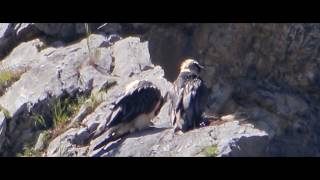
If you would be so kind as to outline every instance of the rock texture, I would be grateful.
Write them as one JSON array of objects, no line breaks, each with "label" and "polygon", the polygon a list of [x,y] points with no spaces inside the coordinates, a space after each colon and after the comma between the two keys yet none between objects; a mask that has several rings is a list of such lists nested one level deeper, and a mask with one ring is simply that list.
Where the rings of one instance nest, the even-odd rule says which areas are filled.
[{"label": "rock texture", "polygon": [[[147,131],[133,134],[128,137],[105,148],[91,155],[96,155],[104,157],[115,156],[130,157],[134,156],[145,157],[155,156],[156,157],[176,157],[207,156],[211,155],[204,152],[206,148],[214,146],[218,149],[216,153],[210,156],[262,156],[266,147],[268,140],[267,133],[256,129],[250,125],[240,125],[238,121],[231,122],[227,122],[221,125],[207,127],[191,131],[180,136],[175,135],[172,129],[162,130],[164,129],[151,129]],[[259,144],[258,148],[255,147]]]},{"label": "rock texture", "polygon": [[35,37],[40,35],[40,31],[34,27],[33,28],[33,23],[1,23],[0,26],[0,58],[2,58],[6,56],[11,50],[21,42],[30,40]]},{"label": "rock texture", "polygon": [[[258,121],[259,126],[275,137],[268,148],[270,155],[290,155],[294,156],[309,155],[318,155],[320,150],[316,147],[319,142],[318,136],[319,98],[318,94],[319,78],[318,68],[319,64],[319,23],[300,24],[296,23],[284,24],[235,23],[189,24],[164,24],[157,26],[153,24],[142,24],[138,26],[147,29],[145,35],[150,42],[150,54],[154,63],[163,65],[167,78],[171,80],[175,79],[179,64],[186,57],[194,57],[204,64],[206,69],[202,75],[205,82],[212,90],[209,103],[209,111],[220,116],[241,111],[252,117],[253,122]],[[179,48],[173,51],[172,43]]]},{"label": "rock texture", "polygon": [[[28,65],[30,69],[21,76],[20,80],[16,82],[9,88],[7,93],[0,98],[0,103],[9,113],[12,118],[8,134],[8,139],[16,139],[20,136],[29,137],[26,135],[36,135],[30,131],[37,131],[37,129],[32,129],[34,122],[30,116],[32,112],[36,112],[46,117],[51,117],[48,113],[48,109],[52,101],[63,96],[73,96],[77,93],[89,91],[95,86],[95,80],[101,83],[101,76],[107,76],[96,70],[87,71],[81,70],[85,67],[90,68],[91,66],[89,61],[95,61],[111,66],[111,62],[105,62],[113,60],[104,56],[97,57],[93,60],[89,59],[86,39],[79,43],[63,48],[47,48],[40,52],[36,50],[35,43],[39,43],[39,39],[26,44],[22,44],[13,51],[3,62],[7,69],[20,68],[24,67]],[[91,48],[95,48],[103,54],[110,51],[106,48],[97,48],[104,42],[105,38],[99,35],[94,35],[90,37],[90,44]],[[12,148],[15,150],[15,148],[19,149],[24,142],[16,141]],[[35,137],[30,137],[29,140]],[[26,139],[21,140],[26,142]]]},{"label": "rock texture", "polygon": [[[83,23],[0,23],[0,71],[23,70],[20,79],[12,84],[0,98],[0,156],[13,156],[24,151],[25,147],[31,147],[45,156],[233,156],[318,156],[320,152],[319,93],[319,68],[320,24],[259,24],[255,23],[239,24],[230,23],[216,24],[181,23],[177,24],[129,23],[99,23],[89,24],[89,29],[93,34],[88,37]],[[100,140],[104,138],[102,128],[105,124],[106,118],[110,113],[110,105],[123,91],[126,84],[136,79],[147,79],[159,86],[163,95],[172,90],[172,81],[177,77],[179,65],[183,59],[190,57],[197,59],[206,67],[201,76],[211,92],[208,98],[206,113],[219,117],[207,126],[193,130],[182,135],[176,135],[172,132],[169,114],[170,102],[165,103],[159,115],[154,119],[155,126],[145,131],[134,133],[95,151],[91,148]],[[86,97],[78,111],[70,117],[65,129],[48,139],[46,133],[55,132],[52,126],[52,103],[58,99],[79,97]],[[50,127],[36,125],[33,113],[41,115]]]},{"label": "rock texture", "polygon": [[3,142],[4,143],[5,139],[6,125],[7,127],[6,120],[5,116],[3,112],[0,112],[0,150],[2,147]]}]

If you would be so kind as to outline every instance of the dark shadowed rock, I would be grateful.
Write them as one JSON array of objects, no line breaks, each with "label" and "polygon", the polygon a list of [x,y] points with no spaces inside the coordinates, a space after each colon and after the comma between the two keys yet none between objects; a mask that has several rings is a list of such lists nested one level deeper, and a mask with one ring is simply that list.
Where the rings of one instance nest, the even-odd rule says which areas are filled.
[{"label": "dark shadowed rock", "polygon": [[0,26],[0,45],[1,53],[0,51],[1,59],[5,54],[7,50],[8,52],[8,45],[9,47],[11,42],[12,44],[13,39],[11,39],[12,37],[11,33],[12,33],[14,26],[13,28],[13,24],[9,23],[1,23]]},{"label": "dark shadowed rock", "polygon": [[46,35],[55,37],[68,40],[69,39],[73,39],[80,35],[84,35],[86,33],[85,28],[85,23],[35,23],[34,26],[41,31],[46,34]]},{"label": "dark shadowed rock", "polygon": [[0,112],[0,150],[1,148],[3,143],[4,143],[5,139],[6,125],[7,127],[6,120],[5,116],[3,112]]}]

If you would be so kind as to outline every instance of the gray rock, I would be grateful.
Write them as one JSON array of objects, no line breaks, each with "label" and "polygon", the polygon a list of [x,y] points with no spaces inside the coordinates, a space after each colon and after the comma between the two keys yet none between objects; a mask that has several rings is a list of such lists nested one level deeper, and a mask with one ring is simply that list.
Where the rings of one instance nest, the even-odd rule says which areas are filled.
[{"label": "gray rock", "polygon": [[[31,141],[33,137],[39,137],[28,129],[33,126],[33,121],[28,114],[31,112],[37,112],[47,118],[51,101],[65,95],[72,96],[80,92],[85,92],[93,90],[94,92],[105,91],[109,93],[101,97],[107,100],[115,99],[119,93],[123,91],[126,84],[134,79],[145,78],[152,80],[162,88],[162,93],[165,94],[172,86],[163,78],[164,72],[160,67],[155,67],[151,64],[146,43],[141,43],[138,38],[129,38],[120,41],[111,48],[100,47],[106,40],[104,36],[100,35],[92,35],[89,37],[90,49],[94,49],[100,53],[95,54],[94,59],[88,55],[88,51],[87,40],[85,39],[78,43],[63,48],[59,47],[47,47],[38,39],[19,45],[8,57],[3,60],[3,65],[8,69],[24,68],[28,67],[28,71],[23,74],[18,81],[14,83],[0,99],[0,105],[9,111],[12,118],[9,133],[12,139],[18,136],[26,137],[21,141],[15,141],[13,150],[18,150],[24,142]],[[87,121],[87,116],[94,110],[89,110],[83,106],[74,119],[80,123],[83,119],[85,124],[89,127],[87,133],[90,134],[106,119],[106,112],[103,108],[94,112],[94,116],[99,115],[98,123],[92,123],[97,121]],[[132,77],[127,79],[121,78],[115,79],[109,77],[114,65],[124,67],[122,61],[127,57],[131,63],[126,72],[133,71]],[[76,137],[74,142],[85,142],[88,135],[83,136],[84,132],[80,131]],[[109,92],[108,88],[117,81],[120,84]],[[120,53],[120,49],[125,51],[127,53]],[[124,77],[129,75],[120,74],[115,73]],[[119,68],[113,72],[121,72]],[[97,124],[95,128],[91,124]],[[147,67],[151,68],[149,71]]]},{"label": "gray rock", "polygon": [[[72,95],[77,89],[81,89],[85,83],[81,84],[79,81],[79,75],[82,76],[88,75],[85,72],[84,75],[79,74],[78,65],[84,64],[88,61],[86,40],[84,40],[79,43],[62,49],[50,48],[44,50],[38,53],[33,44],[40,42],[36,41],[21,45],[23,47],[18,47],[16,51],[3,62],[9,68],[13,68],[33,63],[25,63],[23,57],[29,57],[30,61],[36,61],[35,65],[27,72],[21,76],[20,80],[10,87],[10,89],[4,96],[0,98],[0,104],[8,110],[10,114],[14,116],[18,113],[26,109],[20,109],[28,104],[32,106],[46,99],[50,96],[57,97],[61,96],[65,91]],[[96,36],[94,34],[91,38],[92,43],[91,44],[93,48],[99,46],[104,40],[103,36]],[[90,81],[89,77],[86,81]],[[12,62],[11,59],[15,59]],[[94,72],[91,79],[93,78]]]},{"label": "gray rock", "polygon": [[6,125],[6,120],[5,116],[3,112],[0,112],[0,151],[1,153],[1,149],[3,144],[5,140],[5,135],[6,129],[7,123]]},{"label": "gray rock", "polygon": [[74,147],[76,146],[72,144],[73,138],[76,132],[76,129],[73,128],[68,130],[51,141],[46,152],[46,156],[51,157],[64,157],[77,156],[77,148]]},{"label": "gray rock", "polygon": [[32,23],[0,23],[0,59],[1,59],[10,53],[11,50],[21,42],[25,41],[30,40],[38,35],[39,35],[39,31],[35,28],[33,27]]},{"label": "gray rock", "polygon": [[[267,146],[268,135],[266,132],[256,129],[250,124],[242,124],[236,119],[232,119],[221,125],[207,127],[188,132],[180,136],[175,135],[171,129],[170,108],[170,102],[165,103],[158,116],[154,120],[156,126],[145,131],[135,133],[110,144],[103,148],[93,152],[93,147],[104,138],[103,134],[106,120],[110,113],[110,103],[114,101],[124,90],[126,84],[136,79],[146,79],[151,81],[159,87],[163,95],[173,90],[172,84],[164,78],[164,71],[158,66],[153,66],[150,62],[150,57],[146,56],[144,61],[147,68],[137,69],[141,61],[137,60],[133,60],[129,67],[125,67],[121,63],[125,59],[134,59],[138,55],[145,54],[146,47],[139,45],[130,45],[131,43],[135,44],[139,42],[135,38],[132,43],[129,38],[118,42],[112,48],[114,51],[113,56],[115,60],[115,68],[113,72],[115,75],[128,78],[117,78],[117,85],[108,90],[104,102],[95,109],[92,113],[81,119],[81,127],[75,129],[60,136],[61,139],[68,134],[71,137],[66,149],[78,152],[80,149],[74,146],[82,146],[85,156],[205,156],[202,151],[206,148],[212,146],[217,146],[217,156],[247,156],[264,155],[266,144]],[[217,107],[212,109],[217,109],[221,108],[231,95],[231,90],[227,91],[223,96],[217,92],[223,92],[221,85],[213,90],[214,94],[219,101],[215,101]],[[95,69],[90,67],[86,67],[81,74],[92,74]],[[120,52],[119,47],[129,50],[125,53],[119,54]],[[248,149],[255,146],[256,143],[260,146],[254,150]],[[51,151],[46,155],[51,156],[55,154]],[[66,151],[63,156],[67,154],[71,155],[73,154]],[[120,67],[127,68],[122,71]],[[230,87],[225,85],[222,87]],[[139,48],[134,50],[129,49]]]},{"label": "gray rock", "polygon": [[92,107],[86,104],[89,104],[86,102],[85,101],[84,105],[81,106],[78,112],[75,117],[70,121],[73,123],[80,123],[86,116],[92,112]]},{"label": "gray rock", "polygon": [[47,137],[46,138],[47,134],[45,131],[44,133],[42,133],[40,134],[36,143],[34,147],[34,150],[38,151],[42,151],[44,149],[47,142],[46,143]]},{"label": "gray rock", "polygon": [[150,55],[148,49],[148,42],[141,43],[139,38],[130,37],[119,41],[114,44],[113,49],[113,56],[115,60],[115,67],[113,73],[114,74],[121,77],[129,77],[142,71],[152,67],[153,66],[150,60]]},{"label": "gray rock", "polygon": [[[16,139],[16,136],[33,137],[35,136],[29,136],[29,131],[25,136],[22,132],[27,132],[23,129],[29,129],[34,126],[33,119],[29,117],[31,110],[48,117],[48,110],[50,102],[54,99],[66,95],[72,96],[79,92],[84,92],[89,91],[93,88],[90,82],[100,83],[106,83],[102,79],[108,74],[100,75],[99,77],[100,72],[96,71],[93,73],[82,71],[78,68],[83,68],[90,66],[88,54],[86,39],[82,41],[64,48],[57,48],[49,47],[39,52],[36,45],[41,44],[41,41],[35,40],[21,45],[15,49],[12,54],[3,60],[3,63],[7,69],[14,69],[29,66],[30,69],[22,75],[18,81],[14,83],[0,99],[1,106],[8,110],[8,111],[13,118],[12,119],[9,132],[11,138]],[[90,38],[90,44],[92,48],[98,48],[105,39],[102,35],[92,35]],[[22,141],[15,141],[17,148],[21,146]],[[98,58],[105,58],[105,56],[98,57],[97,61],[107,61]],[[105,47],[101,50],[111,53]],[[86,77],[84,82],[79,79],[82,77]],[[18,123],[14,121],[22,121]]]},{"label": "gray rock", "polygon": [[[100,156],[104,157],[107,156],[136,157],[163,156],[167,157],[176,156],[180,157],[185,156],[185,157],[198,156],[206,156],[203,151],[208,147],[216,146],[217,150],[215,156],[260,156],[264,155],[264,151],[268,141],[268,136],[266,132],[256,129],[249,124],[241,124],[237,121],[231,121],[218,126],[211,126],[190,131],[182,135],[174,135],[173,130],[171,129],[152,129],[142,132],[138,132],[128,136],[119,141],[109,145],[103,149],[93,152],[89,152],[89,156]],[[252,148],[256,145],[259,145],[259,148]]]},{"label": "gray rock", "polygon": [[90,129],[86,127],[84,128],[79,129],[75,135],[75,137],[74,137],[72,142],[73,144],[82,145],[86,145],[84,144],[88,143],[88,141],[91,135],[90,133]]},{"label": "gray rock", "polygon": [[113,61],[112,57],[111,50],[112,49],[108,48],[101,47],[96,50],[96,58],[98,59],[95,63],[97,70],[103,74],[108,74],[112,73],[113,67]]},{"label": "gray rock", "polygon": [[1,63],[1,68],[5,70],[25,69],[36,66],[39,62],[40,57],[39,56],[39,51],[38,47],[44,46],[43,42],[38,39],[36,39],[31,41],[22,43],[20,45],[13,49],[13,50]]},{"label": "gray rock", "polygon": [[233,87],[229,84],[226,83],[222,81],[217,81],[211,88],[211,92],[209,97],[208,98],[208,107],[210,112],[219,113],[223,110],[224,110],[227,103],[231,98],[233,90]]},{"label": "gray rock", "polygon": [[[135,133],[110,144],[103,148],[93,151],[93,149],[98,143],[104,139],[103,134],[95,139],[94,141],[91,140],[88,151],[88,156],[174,156],[200,156],[204,148],[216,145],[219,152],[217,152],[217,156],[253,156],[264,155],[268,140],[268,134],[264,131],[256,129],[250,124],[240,124],[238,120],[233,118],[224,124],[216,127],[207,127],[188,132],[181,136],[174,135],[171,125],[169,110],[170,103],[166,103],[159,114],[155,119],[155,127],[145,131]],[[172,90],[172,85],[163,78],[163,70],[158,66],[153,69],[142,72],[124,81],[120,81],[120,85],[135,79],[144,78],[152,81],[161,88],[163,93]],[[94,113],[99,112],[106,114],[102,116],[93,115],[86,118],[89,118],[83,122],[86,124],[94,124],[93,122],[99,123],[94,125],[93,131],[89,131],[89,128],[85,128],[81,129],[79,136],[89,138],[89,134],[93,133],[95,130],[99,130],[99,127],[103,127],[109,110],[100,111],[98,110]],[[121,91],[117,87],[108,92],[108,95],[113,97],[113,91],[116,92]],[[256,151],[247,149],[252,147],[259,143],[259,148],[256,148]],[[104,108],[109,107],[107,103],[99,107]],[[213,134],[208,135],[211,130]]]},{"label": "gray rock", "polygon": [[[0,100],[0,105],[5,107],[14,116],[6,131],[12,142],[20,136],[25,142],[37,135],[32,131],[33,123],[28,117],[28,112],[33,109],[41,113],[46,111],[49,100],[65,95],[70,96],[79,92],[90,91],[95,92],[104,91],[102,98],[104,102],[89,114],[84,105],[73,120],[82,124],[75,131],[72,143],[82,147],[69,146],[82,155],[111,156],[203,156],[200,149],[213,146],[217,146],[219,156],[281,155],[318,155],[320,151],[319,110],[319,75],[318,70],[319,24],[313,23],[300,24],[296,23],[290,24],[195,24],[166,24],[134,23],[128,28],[121,28],[129,24],[108,23],[99,30],[108,37],[93,35],[89,38],[91,56],[89,57],[86,39],[68,46],[51,43],[47,44],[37,39],[17,45],[40,32],[45,38],[49,37],[62,42],[76,39],[85,35],[84,25],[80,23],[1,23],[0,28],[0,57],[8,56],[2,60],[2,67],[7,69],[22,68],[30,68],[18,81],[14,83]],[[199,129],[180,136],[173,136],[168,128],[171,124],[169,115],[170,103],[166,103],[163,109],[155,120],[157,130],[153,129],[135,134],[134,137],[125,138],[98,152],[91,152],[90,147],[91,135],[103,130],[106,117],[110,111],[109,105],[123,90],[125,84],[135,79],[150,79],[160,87],[163,94],[171,90],[171,85],[163,76],[171,80],[176,78],[178,66],[183,58],[192,56],[206,66],[201,75],[208,87],[212,87],[207,111],[211,114],[222,115],[222,124]],[[207,143],[208,135],[201,134],[212,127],[214,134],[229,133],[231,137],[219,135],[214,143]],[[130,37],[121,40],[119,34],[133,34],[127,29],[141,35],[149,42],[141,42],[139,38]],[[234,132],[245,129],[242,123],[251,124],[248,136],[242,134],[238,137]],[[199,147],[192,146],[180,152],[178,147],[189,147],[187,139],[199,141]],[[107,89],[111,83],[110,73],[112,73],[117,84]],[[91,24],[91,31],[102,24]],[[243,121],[239,114],[246,114],[247,118]],[[158,138],[167,139],[168,142],[158,142]],[[154,137],[160,148],[151,141]],[[172,154],[161,149],[172,149]],[[153,151],[144,151],[151,146]],[[205,139],[198,140],[197,134]],[[129,146],[137,146],[130,151]],[[153,64],[162,66],[163,70]],[[240,121],[238,125],[231,123]],[[254,130],[260,129],[260,134]],[[265,141],[267,135],[269,140]]]},{"label": "gray rock", "polygon": [[50,142],[50,143],[44,155],[44,156],[49,157],[73,157],[86,156],[87,151],[88,147],[82,146],[78,146],[74,143],[76,136],[77,132],[79,132],[80,131],[76,128],[70,128],[70,129],[60,135]]}]

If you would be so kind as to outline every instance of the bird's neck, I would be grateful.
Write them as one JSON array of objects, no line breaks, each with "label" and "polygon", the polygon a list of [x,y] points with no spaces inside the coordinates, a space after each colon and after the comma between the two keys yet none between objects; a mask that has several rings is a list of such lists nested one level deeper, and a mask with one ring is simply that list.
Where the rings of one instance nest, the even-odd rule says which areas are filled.
[{"label": "bird's neck", "polygon": [[188,71],[183,71],[185,72],[180,72],[179,77],[180,78],[186,80],[190,79],[199,78],[199,74],[194,72]]}]

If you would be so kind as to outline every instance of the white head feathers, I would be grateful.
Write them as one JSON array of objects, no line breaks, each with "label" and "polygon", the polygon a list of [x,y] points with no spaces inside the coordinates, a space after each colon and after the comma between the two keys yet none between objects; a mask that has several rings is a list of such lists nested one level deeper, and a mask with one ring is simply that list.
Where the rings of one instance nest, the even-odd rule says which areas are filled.
[{"label": "white head feathers", "polygon": [[195,61],[197,60],[191,59],[187,59],[184,61],[183,62],[180,67],[180,72],[193,72],[198,74],[203,67],[203,66],[200,65],[199,62]]}]

